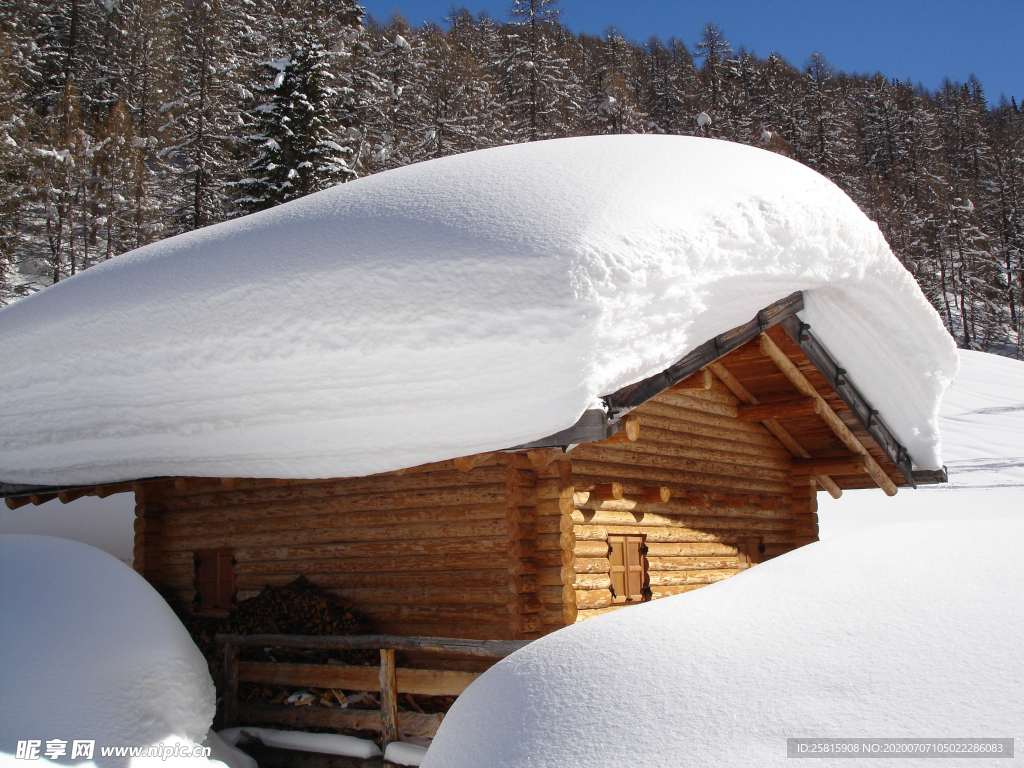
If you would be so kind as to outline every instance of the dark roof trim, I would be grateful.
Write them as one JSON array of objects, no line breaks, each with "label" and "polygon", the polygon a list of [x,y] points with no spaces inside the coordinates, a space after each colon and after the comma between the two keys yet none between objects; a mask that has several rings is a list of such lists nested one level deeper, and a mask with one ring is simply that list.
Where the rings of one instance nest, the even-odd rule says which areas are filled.
[{"label": "dark roof trim", "polygon": [[601,396],[607,410],[592,409],[585,411],[577,423],[567,429],[533,442],[508,449],[517,450],[540,448],[560,448],[566,451],[571,445],[605,440],[620,430],[622,416],[736,348],[757,337],[760,333],[790,317],[803,308],[802,293],[798,291],[759,311],[754,319],[715,337],[699,346],[662,372],[622,388],[612,394]]},{"label": "dark roof trim", "polygon": [[849,407],[863,427],[867,430],[912,487],[916,488],[919,483],[930,484],[947,482],[945,470],[914,472],[912,458],[866,399],[849,380],[844,369],[839,366],[810,331],[810,325],[801,322],[794,314],[781,321],[782,327]]}]

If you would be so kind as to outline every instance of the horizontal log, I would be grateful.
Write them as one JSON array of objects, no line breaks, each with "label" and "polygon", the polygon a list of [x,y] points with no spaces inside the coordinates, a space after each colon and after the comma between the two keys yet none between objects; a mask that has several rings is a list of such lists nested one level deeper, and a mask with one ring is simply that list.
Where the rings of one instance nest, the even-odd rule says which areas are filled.
[{"label": "horizontal log", "polygon": [[694,421],[683,420],[667,416],[642,411],[638,413],[645,440],[654,440],[664,442],[685,442],[696,447],[733,453],[753,455],[768,455],[786,458],[790,455],[772,435],[763,429],[756,429],[757,425],[735,422],[745,427],[755,427],[754,431],[724,429]]},{"label": "horizontal log", "polygon": [[801,397],[780,401],[738,406],[737,411],[737,418],[741,421],[763,421],[771,419],[783,419],[811,415],[817,415],[821,413],[821,406],[818,399],[807,397]]},{"label": "horizontal log", "polygon": [[673,486],[678,485],[697,490],[768,494],[773,495],[788,495],[792,488],[788,475],[784,481],[764,479],[752,479],[681,470],[674,467],[675,459],[634,453],[630,458],[624,461],[622,457],[616,457],[614,461],[573,459],[574,472],[584,475],[615,477],[622,481],[635,480],[666,485],[674,490]]},{"label": "horizontal log", "polygon": [[430,523],[387,526],[347,526],[335,529],[291,530],[282,531],[222,534],[208,536],[198,535],[171,538],[163,537],[162,546],[166,551],[212,549],[226,547],[240,549],[248,549],[262,547],[362,543],[384,544],[388,542],[415,542],[429,548],[434,540],[447,542],[492,536],[497,532],[493,519],[460,523]]},{"label": "horizontal log", "polygon": [[590,496],[602,500],[621,499],[623,495],[623,489],[621,483],[615,482],[605,483],[595,486],[589,493]]},{"label": "horizontal log", "polygon": [[560,605],[567,602],[572,602],[575,598],[574,588],[572,584],[563,584],[563,585],[539,587],[535,597],[541,605]]},{"label": "horizontal log", "polygon": [[611,582],[610,573],[601,573],[577,574],[572,586],[574,589],[583,590],[611,589]]},{"label": "horizontal log", "polygon": [[434,604],[430,605],[414,604],[385,604],[373,602],[357,605],[358,610],[366,615],[375,624],[378,620],[413,622],[418,621],[429,621],[437,623],[452,622],[472,622],[495,623],[502,621],[507,621],[508,613],[505,601],[499,604]]},{"label": "horizontal log", "polygon": [[[381,713],[375,710],[360,710],[307,706],[301,707],[274,705],[258,702],[240,702],[238,706],[238,720],[243,723],[272,723],[304,728],[316,727],[322,728],[381,731]],[[401,734],[433,739],[444,716],[440,714],[422,714],[414,712],[398,712],[398,728]]]},{"label": "horizontal log", "polygon": [[528,643],[517,641],[477,640],[449,637],[379,635],[342,635],[324,636],[269,634],[240,635],[232,634],[217,634],[214,639],[218,643],[249,647],[299,648],[321,650],[371,650],[386,649],[443,655],[453,654],[466,657],[500,659],[524,647]]},{"label": "horizontal log", "polygon": [[787,480],[789,467],[784,464],[771,468],[741,464],[733,462],[721,462],[690,458],[684,454],[691,452],[683,447],[661,443],[638,442],[634,444],[605,447],[594,445],[581,446],[573,452],[573,461],[588,459],[629,465],[636,464],[658,467],[665,467],[698,475],[713,475],[720,482],[722,477],[732,477],[746,479],[763,479],[778,483]]},{"label": "horizontal log", "polygon": [[578,610],[582,610],[607,607],[612,604],[612,596],[610,590],[606,589],[596,589],[592,590],[576,590],[576,605]]},{"label": "horizontal log", "polygon": [[715,434],[729,435],[731,440],[751,442],[765,442],[769,444],[776,444],[770,434],[759,423],[739,422],[734,415],[726,416],[699,411],[676,403],[697,403],[695,398],[678,397],[673,403],[654,400],[644,404],[639,414],[642,433],[647,421],[646,416],[655,416],[667,418],[679,423],[713,428]]},{"label": "horizontal log", "polygon": [[573,522],[571,514],[561,514],[557,515],[541,516],[536,519],[535,528],[537,533],[558,533],[572,530],[573,526]]},{"label": "horizontal log", "polygon": [[657,521],[664,515],[680,515],[694,518],[707,516],[736,517],[753,517],[769,519],[789,519],[792,515],[789,507],[780,507],[774,502],[770,503],[757,495],[753,498],[743,495],[727,495],[723,498],[706,498],[698,502],[685,498],[672,499],[663,503],[653,504],[637,500],[628,496],[616,501],[594,502],[588,500],[578,504],[570,518],[578,525],[598,521],[603,519],[629,521],[629,514],[637,523],[647,519]]},{"label": "horizontal log", "polygon": [[313,500],[334,500],[334,511],[445,506],[457,506],[493,502],[501,499],[494,494],[504,494],[504,468],[502,468],[500,483],[490,475],[487,483],[472,483],[475,472],[466,474],[455,472],[453,476],[463,478],[462,484],[426,489],[403,489],[387,487],[387,478],[378,478],[372,481],[365,480],[360,482],[361,493],[354,492],[354,482],[300,486],[275,486],[246,490],[237,490],[191,496],[166,498],[160,502],[168,509],[200,509],[229,506],[278,504],[298,504],[300,509]]},{"label": "horizontal log", "polygon": [[608,546],[606,541],[576,541],[574,548],[574,554],[576,559],[585,558],[606,558],[608,554]]},{"label": "horizontal log", "polygon": [[695,397],[687,393],[667,390],[653,399],[658,403],[683,408],[704,414],[729,419],[736,419],[736,405],[732,403],[715,402],[707,399]]},{"label": "horizontal log", "polygon": [[383,557],[422,554],[439,555],[468,554],[505,554],[507,550],[507,535],[497,536],[454,539],[377,541],[316,545],[318,546],[239,547],[235,549],[235,558],[237,562],[277,560],[306,560],[354,557]]},{"label": "horizontal log", "polygon": [[653,556],[648,554],[648,566],[650,571],[664,571],[668,572],[698,570],[733,569],[738,568],[738,556],[671,556],[667,557]]},{"label": "horizontal log", "polygon": [[808,475],[813,476],[817,475],[836,476],[863,474],[867,472],[863,456],[857,456],[850,457],[802,460],[794,460],[792,464],[793,475]]},{"label": "horizontal log", "polygon": [[607,550],[602,557],[588,558],[577,558],[574,565],[574,570],[576,574],[595,573],[606,573],[610,571],[610,562],[607,556]]},{"label": "horizontal log", "polygon": [[651,571],[649,575],[651,587],[662,586],[699,585],[712,583],[726,579],[739,573],[738,568],[726,569],[681,571]]},{"label": "horizontal log", "polygon": [[[296,664],[255,662],[240,662],[238,668],[238,679],[242,682],[252,682],[294,687],[334,688],[343,690],[366,691],[380,691],[378,668],[342,665]],[[459,696],[478,677],[479,673],[442,670],[396,668],[397,692],[433,696]]]},{"label": "horizontal log", "polygon": [[507,504],[503,502],[460,507],[440,507],[391,510],[361,511],[327,514],[313,514],[251,520],[229,518],[219,522],[200,522],[193,519],[190,511],[168,511],[161,516],[162,532],[165,536],[213,536],[242,533],[265,533],[273,531],[291,531],[307,529],[337,529],[347,527],[399,526],[413,524],[454,523],[484,520],[504,519],[507,513]]},{"label": "horizontal log", "polygon": [[548,567],[540,569],[537,578],[538,585],[545,586],[559,586],[572,583],[576,573],[573,567],[565,566],[556,568]]}]

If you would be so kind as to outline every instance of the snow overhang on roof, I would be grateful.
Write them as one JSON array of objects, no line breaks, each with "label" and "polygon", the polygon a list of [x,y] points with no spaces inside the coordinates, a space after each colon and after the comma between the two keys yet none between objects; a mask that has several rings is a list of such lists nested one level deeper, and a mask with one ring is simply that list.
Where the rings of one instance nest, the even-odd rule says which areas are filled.
[{"label": "snow overhang on roof", "polygon": [[811,324],[820,346],[837,354],[852,381],[922,470],[941,467],[937,421],[938,400],[958,368],[954,344],[911,276],[892,255],[877,227],[835,185],[797,162],[747,146],[690,137],[616,136],[557,140],[480,151],[411,166],[352,182],[274,209],[166,240],[126,254],[0,311],[0,480],[17,484],[68,485],[179,475],[302,478],[357,476],[533,442],[574,426],[585,411],[616,406],[600,398],[659,374],[707,343],[796,291],[804,292],[800,319]]}]

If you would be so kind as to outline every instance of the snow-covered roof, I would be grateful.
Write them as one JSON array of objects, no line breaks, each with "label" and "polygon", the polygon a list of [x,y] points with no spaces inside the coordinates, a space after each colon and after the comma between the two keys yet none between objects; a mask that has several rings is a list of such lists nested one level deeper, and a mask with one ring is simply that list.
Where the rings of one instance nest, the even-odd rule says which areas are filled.
[{"label": "snow-covered roof", "polygon": [[351,182],[271,210],[161,241],[107,262],[0,311],[0,480],[14,483],[73,484],[180,475],[274,477],[357,476],[526,443],[571,426],[597,398],[664,369],[699,344],[750,319],[758,310],[799,289],[805,292],[802,316],[923,469],[940,466],[936,415],[941,394],[957,369],[955,346],[910,274],[895,260],[878,229],[841,190],[820,175],[780,155],[723,141],[668,136],[612,136],[565,139],[490,149],[413,165]]}]

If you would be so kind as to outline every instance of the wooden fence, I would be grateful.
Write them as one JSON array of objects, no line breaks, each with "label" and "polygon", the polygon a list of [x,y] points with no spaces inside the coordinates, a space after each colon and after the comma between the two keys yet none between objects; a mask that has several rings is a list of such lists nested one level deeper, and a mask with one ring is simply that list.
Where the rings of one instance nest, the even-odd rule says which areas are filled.
[{"label": "wooden fence", "polygon": [[[487,641],[450,638],[429,638],[386,635],[337,636],[259,635],[217,635],[215,640],[224,645],[224,728],[245,723],[269,722],[294,726],[381,731],[383,748],[400,734],[434,737],[443,715],[398,711],[397,696],[401,693],[441,696],[459,696],[480,673],[446,670],[395,668],[395,651],[498,660],[525,646],[527,641]],[[381,711],[305,706],[283,706],[260,702],[238,702],[238,687],[241,681],[295,687],[307,687],[380,692]],[[380,667],[239,661],[239,648],[243,646],[313,649],[318,650],[379,650]]]}]

